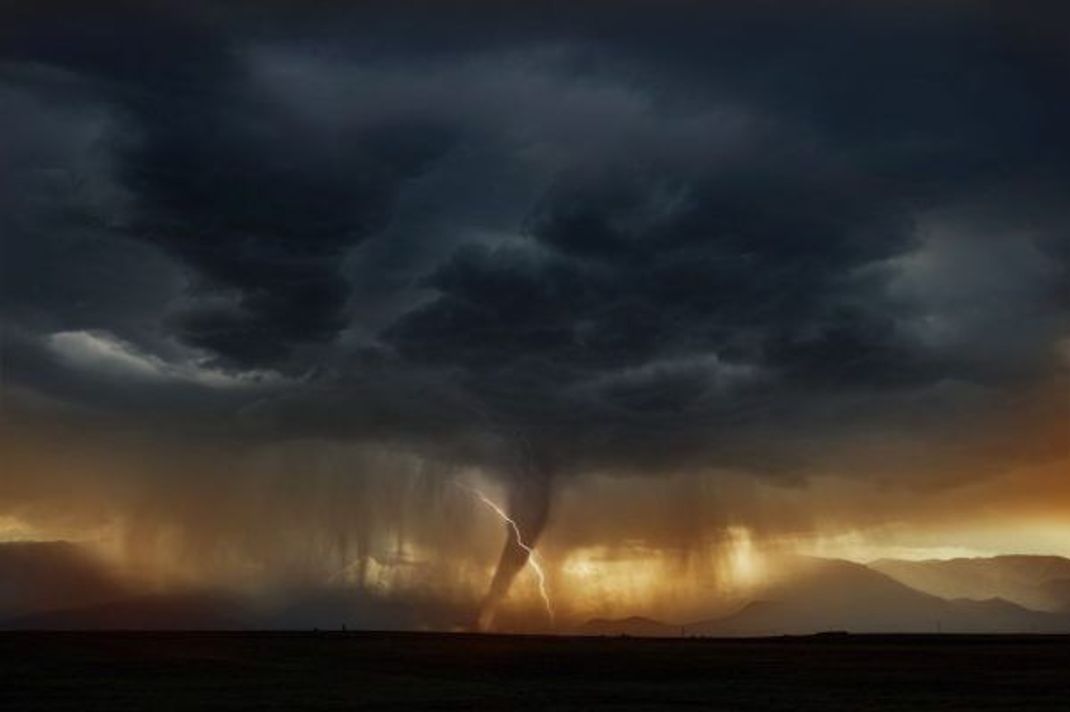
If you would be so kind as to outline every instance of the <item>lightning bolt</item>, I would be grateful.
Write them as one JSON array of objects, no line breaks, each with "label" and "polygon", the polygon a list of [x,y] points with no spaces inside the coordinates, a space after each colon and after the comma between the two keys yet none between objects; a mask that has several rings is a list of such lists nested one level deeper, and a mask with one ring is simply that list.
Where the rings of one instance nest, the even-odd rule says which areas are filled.
[{"label": "lightning bolt", "polygon": [[552,625],[554,621],[554,612],[546,581],[546,577],[539,558],[533,548],[529,546],[524,542],[517,524],[500,506],[479,490],[460,483],[454,483],[459,487],[468,491],[499,516],[512,530],[515,536],[517,544],[527,553],[527,561],[531,566],[536,576],[540,595]]}]

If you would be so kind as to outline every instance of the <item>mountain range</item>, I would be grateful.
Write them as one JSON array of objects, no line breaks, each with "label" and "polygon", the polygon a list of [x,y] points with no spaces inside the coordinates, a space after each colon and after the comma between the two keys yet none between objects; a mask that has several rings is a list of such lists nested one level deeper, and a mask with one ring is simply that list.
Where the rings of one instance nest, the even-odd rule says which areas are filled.
[{"label": "mountain range", "polygon": [[949,599],[972,597],[982,590],[985,596],[1000,597],[1025,607],[1039,610],[1070,612],[1070,559],[1054,556],[1024,556],[1018,555],[986,558],[966,558],[914,561],[883,559],[870,563],[869,567],[919,591]]},{"label": "mountain range", "polygon": [[132,590],[110,572],[106,567],[75,544],[61,541],[43,542],[0,542],[0,621],[44,611],[81,606],[91,606],[127,598],[133,594]]},{"label": "mountain range", "polygon": [[[944,598],[915,588],[880,569],[899,571],[895,565],[916,563],[882,560],[879,568],[836,559],[799,558],[786,565],[789,571],[774,584],[757,590],[754,597],[730,615],[717,618],[673,624],[637,617],[616,620],[594,619],[581,626],[576,632],[591,635],[667,636],[741,636],[800,635],[832,631],[864,633],[1070,633],[1070,612],[1035,610],[996,595],[1002,590],[980,585],[986,582],[1004,582],[997,572],[1005,566],[1004,557],[971,560],[976,571],[984,571],[990,561],[993,572],[988,577],[976,575],[978,586],[970,591],[971,597]],[[1061,581],[1062,566],[1070,566],[1070,560],[1053,557],[1013,557],[1020,559],[1045,559],[1031,567],[1019,563],[1018,570],[1031,572],[1034,577],[1027,585],[1025,572],[1018,580],[1021,590],[1048,590],[1046,583]],[[938,565],[927,566],[931,586],[944,581]],[[947,590],[957,578],[947,574]],[[1053,567],[1051,558],[1062,563]]]},{"label": "mountain range", "polygon": [[888,575],[861,564],[837,560],[814,559],[805,562],[797,573],[783,583],[761,592],[760,597],[726,618],[699,622],[687,628],[696,635],[745,635],[804,634],[827,630],[859,632],[953,632],[957,633],[1008,632],[1070,632],[1070,617],[1028,609],[978,588],[973,597],[946,599],[915,589]]},{"label": "mountain range", "polygon": [[[1070,633],[1070,559],[1052,556],[1001,556],[988,558],[917,561],[883,559],[866,565],[842,560],[799,557],[784,560],[773,582],[756,590],[734,613],[706,620],[666,622],[635,616],[619,619],[592,619],[569,632],[588,635],[647,637],[690,636],[756,636],[817,633],[825,631],[900,633]],[[337,593],[302,592],[287,607],[267,613],[235,595],[206,591],[159,594],[141,593],[110,574],[107,568],[76,545],[64,542],[0,542],[0,629],[217,629],[334,626],[345,619],[353,599],[340,600]],[[399,612],[381,609],[364,621],[354,621],[359,628]]]}]

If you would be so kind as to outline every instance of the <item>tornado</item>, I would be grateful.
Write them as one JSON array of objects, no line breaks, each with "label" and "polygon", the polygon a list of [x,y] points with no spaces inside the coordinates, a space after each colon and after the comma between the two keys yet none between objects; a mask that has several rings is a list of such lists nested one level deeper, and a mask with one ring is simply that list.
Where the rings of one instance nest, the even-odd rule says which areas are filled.
[{"label": "tornado", "polygon": [[548,519],[550,506],[551,468],[545,463],[530,462],[523,470],[522,477],[516,478],[509,483],[506,510],[515,527],[506,526],[507,536],[488,590],[480,604],[476,625],[478,630],[486,630],[491,624],[496,607],[507,594],[515,578],[527,563]]}]

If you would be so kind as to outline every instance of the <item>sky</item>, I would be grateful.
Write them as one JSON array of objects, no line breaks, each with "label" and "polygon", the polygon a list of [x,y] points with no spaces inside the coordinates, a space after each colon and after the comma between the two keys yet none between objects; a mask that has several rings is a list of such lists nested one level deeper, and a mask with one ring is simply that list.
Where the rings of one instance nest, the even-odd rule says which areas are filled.
[{"label": "sky", "polygon": [[[1059,2],[701,2],[56,2],[0,2],[0,539],[83,541],[148,587],[210,586],[269,594],[295,587],[340,587],[361,592],[368,604],[539,618],[542,603],[525,547],[535,548],[561,614],[697,611],[762,574],[762,551],[787,551],[853,559],[1070,552],[1070,137],[1068,10]],[[481,494],[516,523],[507,527]]]}]

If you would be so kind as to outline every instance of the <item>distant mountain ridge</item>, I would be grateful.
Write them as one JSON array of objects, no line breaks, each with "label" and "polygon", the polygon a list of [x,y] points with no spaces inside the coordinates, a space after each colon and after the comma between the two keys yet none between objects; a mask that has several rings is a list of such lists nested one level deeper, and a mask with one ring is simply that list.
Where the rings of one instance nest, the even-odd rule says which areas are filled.
[{"label": "distant mountain ridge", "polygon": [[[931,633],[1070,633],[1070,607],[1039,610],[1020,604],[1024,596],[1058,604],[1070,593],[1070,560],[1061,557],[1024,557],[915,562],[883,560],[868,566],[841,560],[798,557],[782,564],[776,582],[754,592],[752,599],[730,615],[680,624],[636,616],[620,619],[593,618],[573,631],[580,634],[673,637],[683,635],[738,636],[809,634],[825,631]],[[270,610],[253,607],[251,600],[213,591],[155,594],[136,593],[77,545],[64,542],[0,542],[0,629],[204,629],[333,627],[347,621],[361,627],[384,625],[427,627],[389,601],[358,600],[346,591],[301,591],[287,597],[283,606]],[[952,594],[944,598],[922,588],[941,587]],[[906,582],[918,578],[917,588]]]},{"label": "distant mountain ridge", "polygon": [[587,624],[579,629],[579,633],[609,635],[679,635],[683,635],[733,636],[805,635],[827,631],[845,631],[863,633],[1070,633],[1070,615],[1029,609],[998,597],[988,597],[982,600],[963,598],[949,600],[917,590],[865,565],[840,560],[810,559],[797,564],[797,571],[778,584],[761,590],[752,601],[728,616],[693,622],[681,626],[645,619],[641,627],[627,620],[619,622],[602,620],[596,625]]},{"label": "distant mountain ridge", "polygon": [[672,625],[646,617],[633,616],[622,619],[614,619],[598,618],[592,619],[581,626],[576,632],[585,635],[603,635],[641,637],[670,637],[682,635],[684,631],[684,627]]},{"label": "distant mountain ridge", "polygon": [[920,591],[945,598],[981,598],[1000,597],[1025,607],[1039,610],[1070,612],[1070,559],[1052,556],[1005,555],[985,558],[964,558],[914,561],[886,559],[870,562],[868,566]]},{"label": "distant mountain ridge", "polygon": [[254,622],[248,610],[238,599],[207,592],[189,592],[191,593],[142,595],[106,603],[37,612],[19,617],[0,623],[0,628],[32,630],[235,630],[250,627]]},{"label": "distant mountain ridge", "polygon": [[0,621],[42,611],[97,604],[124,599],[132,594],[129,588],[104,566],[76,544],[63,541],[0,542]]}]

